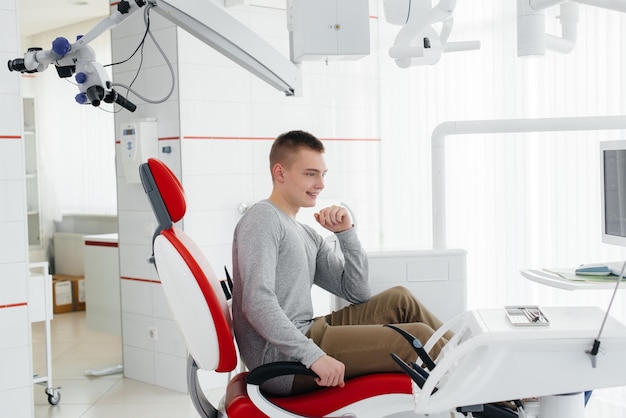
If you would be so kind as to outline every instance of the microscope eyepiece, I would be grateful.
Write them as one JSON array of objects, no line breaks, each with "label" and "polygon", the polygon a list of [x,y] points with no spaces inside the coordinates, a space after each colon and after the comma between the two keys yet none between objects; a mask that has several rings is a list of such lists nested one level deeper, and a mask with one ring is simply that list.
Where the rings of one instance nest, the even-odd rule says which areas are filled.
[{"label": "microscope eyepiece", "polygon": [[101,101],[104,96],[104,88],[98,85],[94,85],[89,87],[86,91],[86,95],[89,101],[92,105],[92,106],[97,107],[100,105]]},{"label": "microscope eyepiece", "polygon": [[[33,73],[37,72],[37,69],[31,70],[26,70],[25,62],[24,58],[16,58],[8,61],[8,67],[9,71],[16,71],[22,73]],[[32,47],[27,49],[27,53],[35,53],[43,49],[39,47]]]},{"label": "microscope eyepiece", "polygon": [[26,72],[26,69],[23,58],[16,58],[18,59],[9,60],[8,63],[8,67],[9,71]]}]

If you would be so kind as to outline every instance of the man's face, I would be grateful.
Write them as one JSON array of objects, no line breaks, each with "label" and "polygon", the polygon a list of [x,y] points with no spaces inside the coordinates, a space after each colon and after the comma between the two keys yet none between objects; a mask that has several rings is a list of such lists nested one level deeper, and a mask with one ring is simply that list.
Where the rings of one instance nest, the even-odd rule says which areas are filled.
[{"label": "man's face", "polygon": [[302,148],[296,153],[291,160],[289,165],[283,167],[284,179],[283,186],[284,196],[292,207],[296,208],[305,207],[312,207],[316,205],[316,201],[319,194],[324,189],[324,177],[327,170],[322,153],[306,148]]}]

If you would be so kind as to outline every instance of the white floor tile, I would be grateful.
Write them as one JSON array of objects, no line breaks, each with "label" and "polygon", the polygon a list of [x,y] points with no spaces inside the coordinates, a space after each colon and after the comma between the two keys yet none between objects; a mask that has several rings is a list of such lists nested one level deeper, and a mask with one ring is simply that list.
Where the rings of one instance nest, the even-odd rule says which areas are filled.
[{"label": "white floor tile", "polygon": [[[52,379],[53,387],[61,387],[60,391],[61,395],[61,402],[63,405],[70,404],[93,404],[104,396],[122,377],[115,380],[109,379]],[[44,393],[45,387],[41,386],[35,388],[35,404],[48,404],[47,395]]]},{"label": "white floor tile", "polygon": [[35,410],[35,418],[81,418],[92,406],[91,404],[75,405],[71,405],[64,403],[63,398],[59,404],[54,406],[47,404],[35,405],[34,412]]},{"label": "white floor tile", "polygon": [[174,417],[187,418],[197,418],[198,416],[190,402],[190,404],[186,406],[167,404],[150,404],[133,403],[129,404],[96,404],[83,414],[80,418],[135,418],[139,417],[162,418],[170,418]]},{"label": "white floor tile", "polygon": [[[149,416],[153,418],[167,417],[186,418],[199,418],[188,395],[125,378],[121,373],[93,377],[86,375],[86,371],[103,371],[122,364],[121,337],[87,330],[85,323],[85,312],[74,312],[55,315],[51,325],[52,376],[46,376],[45,337],[45,326],[43,322],[33,324],[33,358],[34,372],[40,376],[49,377],[49,381],[34,386],[35,418],[117,418]],[[50,405],[45,390],[47,386],[60,387],[61,400],[58,405]],[[216,392],[215,396],[219,399],[221,395]]]}]

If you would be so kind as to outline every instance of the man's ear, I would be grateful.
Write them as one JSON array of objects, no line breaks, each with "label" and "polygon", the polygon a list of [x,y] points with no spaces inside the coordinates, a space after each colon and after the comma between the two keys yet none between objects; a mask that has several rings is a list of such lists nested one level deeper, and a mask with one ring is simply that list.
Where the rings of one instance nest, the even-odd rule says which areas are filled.
[{"label": "man's ear", "polygon": [[273,166],[272,171],[273,178],[277,181],[282,183],[284,180],[284,167],[279,163],[278,163]]}]

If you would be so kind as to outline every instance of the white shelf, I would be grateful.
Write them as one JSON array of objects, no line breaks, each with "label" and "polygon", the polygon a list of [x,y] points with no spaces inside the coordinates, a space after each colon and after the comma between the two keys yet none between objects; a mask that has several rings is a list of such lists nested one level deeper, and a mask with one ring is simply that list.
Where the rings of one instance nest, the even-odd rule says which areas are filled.
[{"label": "white shelf", "polygon": [[527,269],[519,271],[523,277],[535,282],[557,288],[568,290],[583,290],[614,289],[616,285],[615,280],[609,279],[605,281],[597,281],[573,280],[567,279],[557,274],[541,269]]}]

